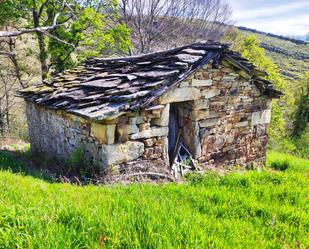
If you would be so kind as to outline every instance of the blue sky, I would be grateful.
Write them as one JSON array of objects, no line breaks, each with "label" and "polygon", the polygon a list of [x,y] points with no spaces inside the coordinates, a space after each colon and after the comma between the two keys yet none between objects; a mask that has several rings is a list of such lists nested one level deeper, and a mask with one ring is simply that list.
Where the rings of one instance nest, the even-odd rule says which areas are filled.
[{"label": "blue sky", "polygon": [[309,32],[309,0],[267,0],[226,0],[231,4],[233,11],[233,18],[237,26],[244,26],[266,32],[270,32],[275,34],[290,35],[303,35]]}]

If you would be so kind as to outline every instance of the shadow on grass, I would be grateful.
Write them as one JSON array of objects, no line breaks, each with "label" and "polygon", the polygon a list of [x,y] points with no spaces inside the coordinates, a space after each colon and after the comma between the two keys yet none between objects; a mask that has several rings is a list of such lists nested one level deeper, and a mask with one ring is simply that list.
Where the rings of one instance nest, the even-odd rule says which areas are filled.
[{"label": "shadow on grass", "polygon": [[11,171],[12,173],[35,177],[50,183],[70,183],[79,185],[83,185],[91,183],[102,183],[104,178],[99,170],[94,167],[89,167],[89,165],[77,164],[73,164],[69,161],[62,160],[62,161],[56,160],[51,157],[51,155],[33,155],[30,150],[30,145],[25,143],[20,144],[11,144],[4,147],[0,148],[0,170],[4,170]]},{"label": "shadow on grass", "polygon": [[47,171],[42,168],[38,168],[36,167],[36,163],[33,162],[31,153],[29,149],[27,150],[18,151],[12,150],[0,149],[0,170],[4,170],[19,174],[30,176],[46,181],[50,183],[56,182],[57,180],[49,174],[48,175]]}]

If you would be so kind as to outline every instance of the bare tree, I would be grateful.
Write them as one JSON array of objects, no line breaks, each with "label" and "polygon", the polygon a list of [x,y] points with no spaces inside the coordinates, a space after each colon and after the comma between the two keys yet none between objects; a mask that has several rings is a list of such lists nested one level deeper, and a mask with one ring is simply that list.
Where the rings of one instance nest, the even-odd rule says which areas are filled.
[{"label": "bare tree", "polygon": [[169,47],[173,47],[184,43],[193,42],[199,39],[208,40],[218,40],[227,24],[231,22],[231,10],[229,5],[222,0],[134,0],[120,0],[119,9],[121,17],[121,21],[125,23],[132,31],[132,39],[138,53],[146,53],[155,50]]},{"label": "bare tree", "polygon": [[10,75],[0,73],[0,125],[0,135],[3,136],[6,132],[10,130],[11,119],[11,115],[10,111],[14,104],[15,104],[13,96],[12,97],[13,89],[16,85],[16,81],[17,80],[13,81],[10,79]]}]

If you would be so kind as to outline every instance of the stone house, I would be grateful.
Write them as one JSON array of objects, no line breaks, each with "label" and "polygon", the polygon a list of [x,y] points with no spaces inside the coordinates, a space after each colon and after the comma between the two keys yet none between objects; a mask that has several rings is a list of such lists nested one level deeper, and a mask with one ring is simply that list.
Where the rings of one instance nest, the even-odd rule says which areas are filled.
[{"label": "stone house", "polygon": [[69,159],[76,149],[82,148],[84,156],[90,163],[104,167],[115,165],[123,166],[136,164],[168,170],[170,166],[170,158],[175,150],[178,131],[181,130],[183,142],[193,157],[201,166],[206,165],[218,166],[225,165],[246,165],[252,163],[264,163],[268,138],[268,130],[271,114],[271,99],[280,97],[283,93],[274,89],[271,83],[262,77],[268,76],[237,53],[229,50],[225,44],[207,42],[189,45],[165,51],[132,57],[107,59],[97,58],[90,58],[84,64],[56,76],[52,80],[20,91],[19,95],[25,99],[31,146],[32,151],[36,153],[45,153],[59,159]]}]

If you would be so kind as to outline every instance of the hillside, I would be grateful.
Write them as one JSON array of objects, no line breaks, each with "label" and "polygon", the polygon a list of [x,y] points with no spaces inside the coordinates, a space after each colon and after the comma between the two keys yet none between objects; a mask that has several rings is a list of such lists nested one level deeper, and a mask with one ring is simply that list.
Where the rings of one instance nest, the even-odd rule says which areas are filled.
[{"label": "hillside", "polygon": [[286,79],[291,80],[299,79],[305,72],[309,70],[309,44],[303,41],[297,40],[291,38],[270,34],[247,28],[242,27],[238,27],[244,35],[254,35],[261,41],[261,45],[266,51],[267,55],[271,57],[278,66],[282,74]]}]

